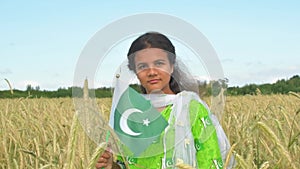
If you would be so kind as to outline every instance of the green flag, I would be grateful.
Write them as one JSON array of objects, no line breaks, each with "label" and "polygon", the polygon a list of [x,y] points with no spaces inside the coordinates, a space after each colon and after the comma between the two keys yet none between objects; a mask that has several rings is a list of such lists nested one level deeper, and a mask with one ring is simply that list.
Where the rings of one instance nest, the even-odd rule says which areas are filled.
[{"label": "green flag", "polygon": [[146,100],[142,95],[138,93],[133,89],[129,87],[125,91],[121,96],[115,110],[114,121],[114,129],[122,142],[130,149],[134,156],[137,156],[145,150],[153,141],[159,137],[162,132],[166,127],[168,123],[155,108],[151,105],[150,101]]}]

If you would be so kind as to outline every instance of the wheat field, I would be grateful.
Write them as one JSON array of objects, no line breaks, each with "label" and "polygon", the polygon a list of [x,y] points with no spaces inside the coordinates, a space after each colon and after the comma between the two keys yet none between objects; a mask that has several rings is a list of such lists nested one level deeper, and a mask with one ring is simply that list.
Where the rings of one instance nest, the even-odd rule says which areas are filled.
[{"label": "wheat field", "polygon": [[[87,137],[76,117],[73,103],[71,98],[46,99],[47,98],[34,99],[22,98],[20,99],[1,99],[0,102],[0,168],[6,169],[41,168],[74,168],[78,169],[93,166],[93,159],[97,150],[97,145]],[[230,140],[232,146],[231,153],[235,156],[236,162],[235,168],[263,169],[270,168],[290,168],[295,169],[300,168],[300,114],[300,96],[294,93],[287,95],[259,95],[231,96],[227,97],[223,116],[221,123]],[[105,114],[106,120],[110,109],[111,99],[97,99],[98,110]],[[209,103],[209,97],[205,99]]]}]

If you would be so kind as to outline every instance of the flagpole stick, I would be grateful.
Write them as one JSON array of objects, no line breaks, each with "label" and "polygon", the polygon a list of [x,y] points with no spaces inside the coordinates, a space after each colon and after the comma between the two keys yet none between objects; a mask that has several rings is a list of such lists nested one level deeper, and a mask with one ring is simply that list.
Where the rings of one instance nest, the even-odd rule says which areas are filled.
[{"label": "flagpole stick", "polygon": [[110,137],[114,140],[112,140],[115,144],[116,142],[116,151],[119,152],[122,159],[125,165],[125,168],[129,168],[129,164],[124,157],[126,156],[122,153],[122,152],[120,148],[121,145],[117,143],[120,143],[120,140],[116,139],[119,137],[115,134],[114,130],[111,129],[113,128],[108,127],[108,131],[110,131],[110,135],[113,137]]},{"label": "flagpole stick", "polygon": [[110,135],[110,131],[108,130],[106,134],[106,143],[108,143]]},{"label": "flagpole stick", "polygon": [[[110,131],[108,130],[107,129],[106,138],[106,142],[108,146],[108,143],[110,135]],[[102,167],[102,169],[105,169],[105,167]]]}]

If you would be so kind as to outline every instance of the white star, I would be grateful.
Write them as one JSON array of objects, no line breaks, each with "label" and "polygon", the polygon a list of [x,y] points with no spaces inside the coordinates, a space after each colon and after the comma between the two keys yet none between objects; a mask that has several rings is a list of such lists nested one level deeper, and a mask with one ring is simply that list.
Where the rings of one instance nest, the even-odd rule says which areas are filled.
[{"label": "white star", "polygon": [[143,125],[148,126],[150,122],[148,118],[144,120],[143,121]]}]

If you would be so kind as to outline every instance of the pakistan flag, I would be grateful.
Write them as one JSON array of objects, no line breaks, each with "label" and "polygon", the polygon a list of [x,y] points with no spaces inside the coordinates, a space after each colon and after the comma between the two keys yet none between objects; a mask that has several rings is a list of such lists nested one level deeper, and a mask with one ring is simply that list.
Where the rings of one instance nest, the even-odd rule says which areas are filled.
[{"label": "pakistan flag", "polygon": [[160,136],[161,132],[165,129],[168,124],[167,122],[155,108],[151,105],[150,101],[146,100],[142,95],[138,93],[133,89],[129,87],[125,91],[121,96],[115,110],[114,121],[114,129],[122,142],[124,144],[130,149],[134,156],[137,156],[141,153],[156,139]]}]

